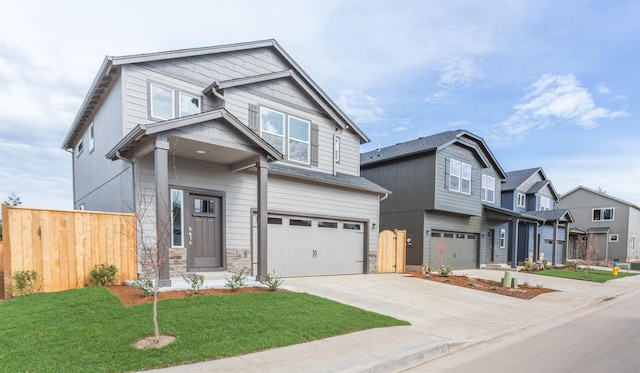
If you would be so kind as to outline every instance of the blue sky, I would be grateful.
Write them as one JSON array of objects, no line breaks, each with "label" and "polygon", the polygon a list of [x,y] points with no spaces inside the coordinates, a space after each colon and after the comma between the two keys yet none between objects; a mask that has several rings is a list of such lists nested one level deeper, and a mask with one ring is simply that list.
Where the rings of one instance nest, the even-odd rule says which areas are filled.
[{"label": "blue sky", "polygon": [[0,200],[15,190],[27,207],[72,208],[71,156],[60,147],[105,55],[125,55],[274,38],[373,140],[360,149],[365,151],[460,127],[483,137],[505,171],[542,167],[560,195],[580,185],[603,190],[615,197],[640,205],[640,133],[637,122],[640,93],[640,1],[560,1],[338,1],[193,1],[190,8],[176,1],[113,1],[107,2],[71,1],[0,1]]}]

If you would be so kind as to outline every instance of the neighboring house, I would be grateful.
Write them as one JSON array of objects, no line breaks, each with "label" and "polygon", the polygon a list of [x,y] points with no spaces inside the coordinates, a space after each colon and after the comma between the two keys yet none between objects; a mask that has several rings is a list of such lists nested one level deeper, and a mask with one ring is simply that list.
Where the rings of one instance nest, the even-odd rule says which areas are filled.
[{"label": "neighboring house", "polygon": [[73,151],[74,208],[107,211],[135,211],[144,218],[142,229],[171,247],[162,276],[164,280],[184,272],[249,269],[257,276],[273,271],[282,276],[351,274],[375,271],[378,240],[379,199],[390,192],[360,176],[358,146],[370,140],[336,105],[274,40],[118,57],[106,57],[64,141],[63,147]]},{"label": "neighboring house", "polygon": [[[522,262],[529,256],[536,262],[545,257],[551,265],[563,263],[566,257],[569,234],[568,225],[574,220],[567,209],[556,209],[556,204],[559,196],[552,184],[540,167],[522,170],[508,172],[502,186],[501,206],[521,214],[519,218],[514,219],[510,225],[510,246],[515,248],[517,262]],[[509,261],[513,259],[513,249],[509,253]]]},{"label": "neighboring house", "polygon": [[[640,206],[627,202],[604,193],[580,186],[561,196],[558,206],[569,210],[574,218],[574,222],[572,226],[576,239],[587,239],[587,244],[597,249],[597,259],[604,260],[611,260],[616,259],[624,261],[635,261],[639,259],[638,249],[640,234]],[[576,257],[576,242],[572,241],[572,246],[570,251],[571,257]]]},{"label": "neighboring house", "polygon": [[500,207],[501,195],[501,181],[506,175],[482,138],[464,130],[454,130],[433,135],[361,154],[361,175],[394,192],[380,206],[380,229],[405,229],[407,233],[407,265],[411,268],[430,263],[436,268],[440,263],[440,255],[445,265],[450,265],[454,270],[476,268],[489,264],[505,264],[507,259],[507,223],[518,214]]}]

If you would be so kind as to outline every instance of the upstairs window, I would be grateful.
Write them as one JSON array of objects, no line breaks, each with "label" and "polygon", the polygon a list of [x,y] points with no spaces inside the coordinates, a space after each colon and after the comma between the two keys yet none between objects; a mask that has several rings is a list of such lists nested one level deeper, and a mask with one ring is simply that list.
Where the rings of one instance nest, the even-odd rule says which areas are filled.
[{"label": "upstairs window", "polygon": [[593,209],[592,212],[592,221],[613,221],[614,219],[614,208],[600,208],[598,209]]},{"label": "upstairs window", "polygon": [[281,153],[286,155],[288,160],[295,162],[306,164],[310,164],[311,146],[311,122],[303,119],[263,107],[260,107],[260,136]]},{"label": "upstairs window", "polygon": [[493,203],[495,200],[495,178],[491,176],[482,174],[482,179],[481,200]]},{"label": "upstairs window", "polygon": [[151,83],[149,88],[150,94],[150,116],[155,119],[166,120],[201,113],[201,102],[200,97],[155,84]]},{"label": "upstairs window", "polygon": [[82,153],[84,149],[83,141],[81,137],[76,147],[76,157],[79,157]]},{"label": "upstairs window", "polygon": [[551,198],[547,196],[540,196],[540,203],[539,210],[542,211],[547,211],[552,209],[552,205]]},{"label": "upstairs window", "polygon": [[458,192],[466,194],[471,194],[471,166],[468,164],[451,158],[450,163],[449,189]]},{"label": "upstairs window", "polygon": [[526,197],[524,193],[517,192],[517,207],[525,208],[526,206]]},{"label": "upstairs window", "polygon": [[95,138],[94,125],[92,122],[89,128],[89,151],[92,152],[95,148]]}]

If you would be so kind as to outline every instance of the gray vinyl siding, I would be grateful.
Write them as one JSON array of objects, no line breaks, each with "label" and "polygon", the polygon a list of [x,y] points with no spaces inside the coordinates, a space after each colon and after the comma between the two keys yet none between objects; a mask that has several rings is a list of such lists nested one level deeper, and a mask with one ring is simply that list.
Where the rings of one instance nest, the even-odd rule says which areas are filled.
[{"label": "gray vinyl siding", "polygon": [[83,203],[86,210],[92,210],[114,212],[129,212],[133,206],[133,185],[131,165],[123,161],[111,161],[104,156],[121,139],[122,113],[121,105],[122,97],[122,82],[118,79],[93,118],[95,145],[94,151],[90,149],[90,143],[89,127],[86,128],[82,136],[84,151],[77,157],[74,153],[74,207],[79,208]]},{"label": "gray vinyl siding", "polygon": [[[246,89],[229,88],[225,92],[226,106],[227,110],[242,122],[248,125],[249,104],[253,104],[266,107],[308,120],[317,125],[319,129],[318,166],[313,170],[328,173],[333,173],[334,152],[334,134],[337,124],[318,111],[308,110],[302,110],[297,107],[288,106],[279,100],[273,99],[269,100],[266,96],[258,95]],[[336,171],[352,175],[359,175],[359,138],[350,131],[344,130],[341,136],[341,162],[336,167]]]},{"label": "gray vinyl siding", "polygon": [[504,208],[511,210],[516,210],[515,207],[517,203],[516,198],[517,192],[515,191],[508,191],[506,192],[501,192],[501,207]]},{"label": "gray vinyl siding", "polygon": [[[436,163],[435,198],[435,203],[434,208],[438,210],[469,215],[480,216],[482,212],[480,196],[481,192],[481,166],[473,152],[459,145],[455,144],[437,152]],[[449,190],[449,162],[452,158],[471,165],[472,169],[471,186],[471,195]]]},{"label": "gray vinyl siding", "polygon": [[521,191],[525,192],[525,193],[531,189],[534,185],[536,183],[539,181],[543,180],[543,179],[539,172],[533,175],[523,182],[518,188]]},{"label": "gray vinyl siding", "polygon": [[[174,162],[172,157],[169,163],[169,184],[179,189],[198,189],[225,192],[226,216],[225,215],[227,249],[238,249],[251,250],[251,211],[257,207],[257,175],[251,171],[231,173],[226,166],[195,160],[176,157]],[[378,195],[374,193],[367,193],[344,189],[340,189],[281,177],[270,176],[268,186],[268,210],[273,211],[359,220],[359,221],[378,224]],[[153,163],[153,154],[149,154],[140,160],[136,170],[141,180],[139,184],[140,200],[147,202],[150,217],[155,214]],[[369,250],[377,253],[377,231],[370,230],[369,243]],[[146,228],[149,233],[156,230],[149,224]]]},{"label": "gray vinyl siding", "polygon": [[388,198],[381,202],[381,214],[387,213],[422,210],[429,210],[434,208],[434,196],[435,154],[431,153],[408,158],[404,158],[395,162],[377,164],[373,167],[364,168],[360,171],[362,176],[389,190],[393,192]]},{"label": "gray vinyl siding", "polygon": [[[558,208],[569,210],[574,219],[572,226],[585,230],[589,228],[598,228],[609,227],[609,234],[619,234],[619,242],[609,242],[609,236],[598,240],[598,246],[599,258],[604,259],[618,259],[622,260],[635,259],[637,256],[637,250],[635,253],[630,251],[629,244],[633,231],[638,232],[640,223],[633,224],[630,211],[635,209],[633,207],[618,200],[609,198],[596,193],[592,193],[585,190],[580,189],[570,194],[562,197],[557,204]],[[614,221],[592,221],[593,208],[614,208]]]}]

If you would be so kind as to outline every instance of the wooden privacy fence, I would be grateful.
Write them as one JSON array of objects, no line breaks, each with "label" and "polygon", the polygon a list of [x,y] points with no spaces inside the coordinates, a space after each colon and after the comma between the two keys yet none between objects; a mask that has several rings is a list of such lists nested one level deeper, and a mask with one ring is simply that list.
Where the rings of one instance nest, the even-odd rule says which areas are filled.
[{"label": "wooden privacy fence", "polygon": [[378,273],[401,273],[405,272],[406,254],[406,230],[398,230],[396,229],[392,231],[388,230],[380,232],[379,237],[378,264]]},{"label": "wooden privacy fence", "polygon": [[118,266],[117,284],[125,280],[137,278],[136,235],[136,220],[134,214],[105,213],[101,212],[48,210],[19,207],[10,207],[3,203],[2,208],[3,232],[3,241],[0,245],[0,269],[4,283],[0,291],[0,295],[4,298],[9,295],[12,274],[19,271],[35,270],[41,280],[41,292],[51,292],[84,287],[87,283],[90,270],[97,265],[103,263]]}]

